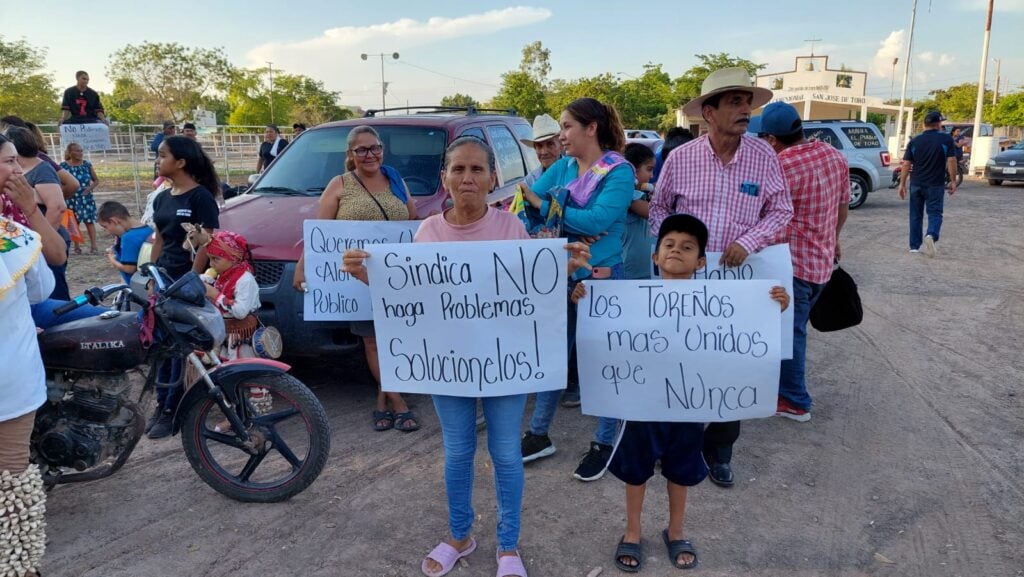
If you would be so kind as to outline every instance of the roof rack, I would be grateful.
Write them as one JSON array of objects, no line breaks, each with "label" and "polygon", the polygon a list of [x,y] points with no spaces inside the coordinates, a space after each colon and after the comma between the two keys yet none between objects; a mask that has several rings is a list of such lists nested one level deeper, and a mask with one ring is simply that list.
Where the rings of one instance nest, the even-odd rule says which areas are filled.
[{"label": "roof rack", "polygon": [[517,115],[514,108],[503,109],[489,108],[480,108],[473,106],[405,106],[380,109],[370,109],[365,111],[364,118],[374,117],[379,113],[398,111],[415,111],[416,114],[424,114],[450,112],[465,112],[468,117],[482,113],[503,114],[513,116]]},{"label": "roof rack", "polygon": [[802,121],[805,123],[812,122],[837,122],[860,123],[870,123],[867,121],[863,121],[859,119],[843,119],[838,118],[834,119],[815,119]]}]

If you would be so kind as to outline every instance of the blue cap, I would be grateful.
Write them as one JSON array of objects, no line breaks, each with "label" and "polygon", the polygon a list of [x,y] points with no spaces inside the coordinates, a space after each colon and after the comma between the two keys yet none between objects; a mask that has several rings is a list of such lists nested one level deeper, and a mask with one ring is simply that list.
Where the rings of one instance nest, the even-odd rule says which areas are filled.
[{"label": "blue cap", "polygon": [[796,133],[802,130],[802,121],[795,107],[787,103],[781,102],[772,102],[763,109],[760,132],[776,136],[788,136]]},{"label": "blue cap", "polygon": [[941,122],[945,119],[942,114],[938,111],[931,111],[925,116],[924,121],[925,124],[936,124]]},{"label": "blue cap", "polygon": [[759,134],[762,129],[762,116],[752,116],[750,119],[747,130],[748,133]]}]

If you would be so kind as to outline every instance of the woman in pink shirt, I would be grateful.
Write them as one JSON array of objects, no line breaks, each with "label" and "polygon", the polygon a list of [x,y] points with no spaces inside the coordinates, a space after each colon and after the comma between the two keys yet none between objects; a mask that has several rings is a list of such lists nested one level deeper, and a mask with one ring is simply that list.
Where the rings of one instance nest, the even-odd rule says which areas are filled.
[{"label": "woman in pink shirt", "polygon": [[[455,206],[424,220],[415,237],[415,242],[435,242],[521,240],[530,238],[517,215],[487,205],[486,197],[497,185],[494,151],[483,141],[474,137],[461,137],[450,143],[445,156],[444,182]],[[433,549],[421,563],[421,572],[430,577],[446,575],[460,559],[475,551],[476,542],[471,533],[473,520],[472,495],[476,441],[476,398],[433,395],[434,406],[441,426],[445,453],[445,479],[451,536]],[[524,478],[519,439],[526,394],[480,398],[487,425],[488,448],[494,468],[497,504],[498,577],[526,577],[526,570],[518,553],[518,543]],[[367,283],[367,273],[363,262],[370,254],[359,250],[348,250],[343,257],[343,270]],[[569,243],[565,248],[571,251],[569,275],[581,266],[589,269],[589,249],[584,243]]]}]

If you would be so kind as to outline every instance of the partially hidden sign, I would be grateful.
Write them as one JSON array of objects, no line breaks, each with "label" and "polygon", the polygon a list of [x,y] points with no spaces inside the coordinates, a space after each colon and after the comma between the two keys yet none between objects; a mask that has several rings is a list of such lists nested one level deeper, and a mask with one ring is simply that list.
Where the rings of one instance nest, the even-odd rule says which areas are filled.
[{"label": "partially hidden sign", "polygon": [[771,416],[776,411],[780,361],[781,307],[768,293],[776,281],[654,280],[595,281],[587,284],[588,295],[579,302],[576,340],[583,413],[636,421],[679,422],[719,422]]},{"label": "partially hidden sign", "polygon": [[102,151],[111,149],[109,127],[103,123],[75,124],[64,123],[60,127],[61,148],[65,149],[71,143],[78,143],[86,151]]},{"label": "partially hidden sign", "polygon": [[304,270],[307,287],[303,304],[303,318],[307,321],[373,320],[369,290],[365,284],[341,270],[343,253],[349,249],[358,249],[372,252],[377,245],[397,243],[411,243],[421,221],[355,221],[333,220],[305,220],[303,227],[304,249]]},{"label": "partially hidden sign", "polygon": [[562,239],[512,241],[398,244],[368,247],[371,257],[367,260],[382,387],[384,391],[479,397],[510,395],[565,388],[567,373],[567,257]]}]

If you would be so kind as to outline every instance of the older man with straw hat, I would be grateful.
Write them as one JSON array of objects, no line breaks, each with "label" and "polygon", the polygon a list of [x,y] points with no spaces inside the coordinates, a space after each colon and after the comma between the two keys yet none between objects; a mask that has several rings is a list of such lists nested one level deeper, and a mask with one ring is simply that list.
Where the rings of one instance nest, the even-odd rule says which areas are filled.
[{"label": "older man with straw hat", "polygon": [[[777,155],[770,145],[747,132],[752,112],[772,99],[772,91],[753,86],[748,72],[740,66],[718,70],[710,74],[703,83],[701,95],[687,103],[683,110],[687,116],[701,115],[708,125],[708,133],[673,150],[666,160],[650,205],[650,223],[653,234],[657,234],[662,221],[671,214],[682,213],[695,215],[709,227],[708,252],[723,252],[721,264],[731,267],[740,266],[749,254],[757,252],[771,244],[792,218],[793,208]],[[740,422],[710,423],[705,432],[703,453],[713,482],[725,488],[734,485],[734,475],[731,469],[732,446],[739,437]]]},{"label": "older man with straw hat", "polygon": [[542,174],[562,156],[562,146],[559,139],[560,127],[557,121],[548,114],[543,114],[536,117],[533,122],[533,139],[524,138],[519,140],[524,144],[534,149],[540,162],[541,166],[526,176],[524,184],[530,188]]}]

